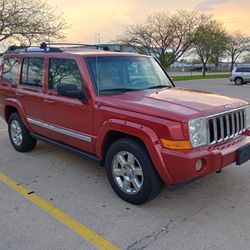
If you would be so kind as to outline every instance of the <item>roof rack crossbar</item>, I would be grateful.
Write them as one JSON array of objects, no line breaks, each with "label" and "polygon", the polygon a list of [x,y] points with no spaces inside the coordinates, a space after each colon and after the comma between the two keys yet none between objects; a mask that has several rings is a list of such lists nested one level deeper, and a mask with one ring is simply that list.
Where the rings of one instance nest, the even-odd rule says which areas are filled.
[{"label": "roof rack crossbar", "polygon": [[36,52],[63,52],[60,48],[48,47],[46,43],[42,42],[40,46],[21,46],[13,45],[9,46],[5,53],[19,53]]}]

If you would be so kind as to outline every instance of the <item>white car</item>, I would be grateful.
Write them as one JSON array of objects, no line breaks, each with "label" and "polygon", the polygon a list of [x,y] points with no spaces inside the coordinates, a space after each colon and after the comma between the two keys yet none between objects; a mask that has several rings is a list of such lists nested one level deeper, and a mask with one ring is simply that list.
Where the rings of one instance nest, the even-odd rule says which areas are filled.
[{"label": "white car", "polygon": [[231,82],[235,82],[236,85],[240,85],[248,83],[250,83],[250,67],[240,67],[238,68],[234,68],[229,78],[229,79]]}]

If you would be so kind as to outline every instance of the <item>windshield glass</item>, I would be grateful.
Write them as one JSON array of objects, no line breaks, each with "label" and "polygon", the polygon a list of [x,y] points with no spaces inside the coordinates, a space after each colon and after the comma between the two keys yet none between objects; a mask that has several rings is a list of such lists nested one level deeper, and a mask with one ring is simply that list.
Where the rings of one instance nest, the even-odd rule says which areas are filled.
[{"label": "windshield glass", "polygon": [[112,92],[117,93],[129,91],[136,91],[148,89],[170,87],[172,86],[170,81],[164,72],[159,65],[154,59],[149,57],[135,56],[108,56],[103,57],[97,56],[99,57],[90,57],[86,58],[89,69],[91,73],[91,76],[95,86],[96,93],[103,94]]}]

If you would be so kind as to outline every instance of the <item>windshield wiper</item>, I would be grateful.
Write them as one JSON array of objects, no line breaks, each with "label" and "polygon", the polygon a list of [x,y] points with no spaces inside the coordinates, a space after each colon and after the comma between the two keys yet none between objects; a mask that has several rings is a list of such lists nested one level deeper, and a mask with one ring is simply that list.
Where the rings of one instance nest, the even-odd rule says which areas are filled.
[{"label": "windshield wiper", "polygon": [[112,88],[110,89],[104,89],[100,90],[100,93],[105,92],[123,92],[121,93],[125,92],[132,91],[137,91],[141,89],[137,89],[125,88]]},{"label": "windshield wiper", "polygon": [[152,86],[146,89],[151,89],[164,88],[170,88],[170,86],[164,85],[155,85],[157,86]]}]

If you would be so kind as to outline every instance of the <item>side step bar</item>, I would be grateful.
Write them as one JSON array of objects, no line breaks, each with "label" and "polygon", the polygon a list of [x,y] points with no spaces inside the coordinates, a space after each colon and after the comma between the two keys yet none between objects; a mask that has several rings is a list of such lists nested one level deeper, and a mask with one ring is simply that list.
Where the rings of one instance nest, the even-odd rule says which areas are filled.
[{"label": "side step bar", "polygon": [[86,158],[100,165],[104,165],[102,163],[102,159],[99,158],[93,155],[75,148],[65,144],[61,143],[57,141],[52,140],[46,137],[33,133],[31,133],[31,136],[38,140],[39,140],[46,143],[52,144],[61,148],[69,152],[71,152],[75,154],[80,156],[81,157]]}]

